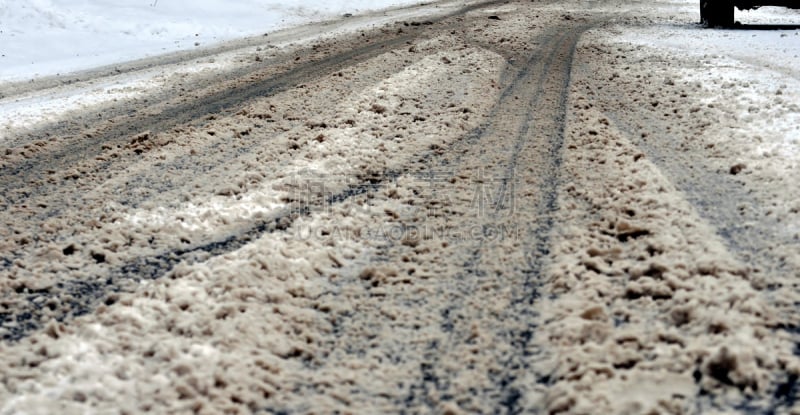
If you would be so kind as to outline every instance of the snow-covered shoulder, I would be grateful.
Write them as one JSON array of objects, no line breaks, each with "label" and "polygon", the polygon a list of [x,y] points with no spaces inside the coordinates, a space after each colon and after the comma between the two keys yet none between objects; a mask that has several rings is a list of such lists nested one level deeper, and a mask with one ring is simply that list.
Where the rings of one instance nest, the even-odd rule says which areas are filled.
[{"label": "snow-covered shoulder", "polygon": [[255,35],[290,26],[327,19],[346,14],[357,14],[389,7],[413,4],[415,0],[376,0],[336,1],[306,0],[287,2],[272,0],[241,0],[234,2],[219,0],[200,0],[189,3],[170,0],[31,0],[22,2],[0,2],[0,81],[25,80],[42,76],[60,74],[177,51],[190,49],[239,37]]}]

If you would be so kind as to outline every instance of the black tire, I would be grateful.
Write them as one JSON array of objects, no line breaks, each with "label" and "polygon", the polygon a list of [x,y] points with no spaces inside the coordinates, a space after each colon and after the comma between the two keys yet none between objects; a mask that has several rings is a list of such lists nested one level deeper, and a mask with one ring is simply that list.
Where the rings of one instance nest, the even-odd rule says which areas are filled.
[{"label": "black tire", "polygon": [[731,27],[734,23],[734,6],[732,0],[700,0],[700,13],[702,23],[709,27]]}]

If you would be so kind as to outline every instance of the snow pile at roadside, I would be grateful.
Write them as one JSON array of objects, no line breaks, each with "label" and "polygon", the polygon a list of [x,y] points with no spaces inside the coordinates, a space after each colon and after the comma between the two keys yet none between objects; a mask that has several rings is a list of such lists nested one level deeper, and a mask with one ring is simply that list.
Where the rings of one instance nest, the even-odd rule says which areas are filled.
[{"label": "snow pile at roadside", "polygon": [[261,34],[275,29],[317,20],[327,19],[347,13],[355,14],[388,7],[414,3],[412,0],[340,1],[304,0],[287,3],[274,0],[241,0],[234,2],[219,0],[203,0],[187,3],[170,0],[32,0],[23,2],[0,2],[0,81],[15,80],[62,73],[196,47],[244,36]]}]

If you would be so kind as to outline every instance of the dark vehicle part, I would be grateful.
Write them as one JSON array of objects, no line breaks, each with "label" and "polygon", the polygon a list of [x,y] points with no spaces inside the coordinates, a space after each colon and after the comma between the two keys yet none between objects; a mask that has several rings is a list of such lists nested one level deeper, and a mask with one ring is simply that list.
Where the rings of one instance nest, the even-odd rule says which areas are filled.
[{"label": "dark vehicle part", "polygon": [[732,0],[700,0],[700,9],[701,21],[708,27],[728,27],[733,25],[734,21],[734,4]]},{"label": "dark vehicle part", "polygon": [[729,27],[734,25],[734,7],[740,10],[750,10],[757,9],[764,6],[772,6],[785,7],[795,9],[800,9],[800,0],[700,0],[700,8],[701,22],[708,27]]}]

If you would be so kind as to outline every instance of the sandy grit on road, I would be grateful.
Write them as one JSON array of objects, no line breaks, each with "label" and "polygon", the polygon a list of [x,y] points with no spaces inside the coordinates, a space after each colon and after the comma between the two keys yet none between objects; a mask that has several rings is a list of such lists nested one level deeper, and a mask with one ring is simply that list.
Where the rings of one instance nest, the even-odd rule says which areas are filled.
[{"label": "sandy grit on road", "polygon": [[[747,141],[752,114],[741,117],[742,105],[762,102],[775,92],[735,71],[724,72],[732,86],[712,97],[697,78],[716,58],[699,64],[638,35],[638,45],[623,36],[641,30],[642,20],[680,22],[693,31],[688,2],[662,2],[644,19],[644,5],[510,2],[485,5],[441,20],[396,23],[363,34],[313,44],[309,54],[287,52],[258,84],[264,94],[209,113],[224,84],[247,90],[228,78],[197,92],[198,109],[173,110],[191,97],[160,100],[150,108],[204,117],[162,128],[113,136],[113,145],[81,148],[79,136],[55,137],[37,150],[20,134],[0,161],[6,169],[29,167],[2,189],[10,207],[0,215],[9,230],[3,235],[0,289],[0,403],[0,413],[252,413],[502,413],[795,413],[800,362],[797,352],[796,282],[800,253],[795,235],[797,187],[785,174],[795,163],[787,150],[756,160]],[[796,81],[781,79],[783,99],[767,109],[790,121],[758,124],[774,145],[790,132]],[[62,149],[76,149],[89,156],[72,162]],[[113,126],[93,129],[92,134],[115,131]],[[48,164],[71,168],[47,173]]]}]

